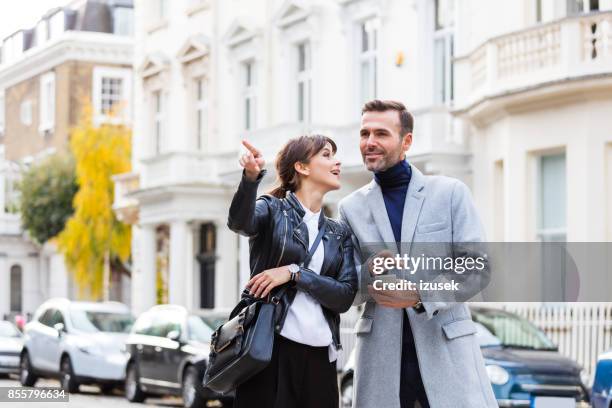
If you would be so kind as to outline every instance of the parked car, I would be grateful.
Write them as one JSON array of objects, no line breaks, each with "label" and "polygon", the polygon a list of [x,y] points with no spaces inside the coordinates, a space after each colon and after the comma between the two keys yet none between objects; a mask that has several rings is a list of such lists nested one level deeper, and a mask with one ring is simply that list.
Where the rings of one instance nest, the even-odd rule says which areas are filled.
[{"label": "parked car", "polygon": [[159,305],[153,307],[139,316],[126,343],[129,359],[127,366],[125,389],[127,399],[132,402],[143,402],[148,395],[171,395],[182,396],[185,407],[193,408],[206,406],[207,401],[220,400],[231,406],[231,395],[223,396],[201,386],[210,350],[210,340],[216,324],[227,316],[227,313],[188,312],[183,306],[171,305]]},{"label": "parked car", "polygon": [[601,354],[598,358],[591,394],[591,401],[593,408],[612,408],[612,350],[608,350],[607,352]]},{"label": "parked car", "polygon": [[72,393],[78,392],[80,384],[97,384],[103,393],[111,392],[115,386],[123,384],[127,359],[125,340],[134,320],[127,306],[117,302],[103,302],[99,303],[71,301],[66,299],[52,299],[42,304],[35,313],[33,320],[25,326],[25,339],[20,361],[20,381],[23,386],[33,386],[39,377],[58,377],[62,388],[66,391]]},{"label": "parked car", "polygon": [[[557,348],[542,331],[525,319],[515,314],[497,309],[471,306],[472,319],[475,323],[476,333],[496,398],[500,407],[525,407],[554,406],[559,408],[568,407],[589,407],[589,395],[584,383],[581,367],[573,361],[560,355]],[[353,373],[355,362],[353,350],[341,375],[341,404],[343,408],[351,407],[353,394]]]},{"label": "parked car", "polygon": [[13,323],[6,321],[0,321],[0,377],[13,373],[19,373],[19,356],[23,347],[23,335]]}]

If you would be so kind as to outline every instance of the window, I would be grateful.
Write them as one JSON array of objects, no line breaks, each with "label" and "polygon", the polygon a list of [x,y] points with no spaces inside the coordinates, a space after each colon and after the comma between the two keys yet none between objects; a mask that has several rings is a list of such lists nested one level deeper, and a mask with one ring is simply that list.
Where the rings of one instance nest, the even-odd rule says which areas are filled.
[{"label": "window", "polygon": [[113,14],[113,33],[117,35],[126,36],[133,36],[133,9],[126,7],[115,7]]},{"label": "window", "polygon": [[128,333],[132,326],[134,321],[133,317],[129,313],[91,310],[72,308],[69,313],[72,325],[76,330],[89,333],[105,332],[110,333]]},{"label": "window", "polygon": [[22,312],[22,269],[20,265],[13,265],[10,270],[10,312]]},{"label": "window", "polygon": [[160,337],[165,337],[172,331],[176,331],[181,332],[181,314],[173,310],[165,310],[163,311],[158,311],[154,317],[152,326],[151,327],[149,335]]},{"label": "window", "polygon": [[164,95],[162,91],[157,91],[153,93],[154,123],[154,132],[155,154],[161,153],[162,148],[162,144],[164,136],[164,123],[165,103],[165,99]]},{"label": "window", "polygon": [[202,317],[195,315],[190,315],[187,319],[186,327],[187,325],[188,338],[191,340],[198,341],[204,343],[209,342],[214,331],[205,321]]},{"label": "window", "polygon": [[582,13],[586,13],[599,10],[599,0],[567,0],[567,15],[573,15]]},{"label": "window", "polygon": [[536,22],[538,23],[542,22],[542,0],[535,0],[536,4],[535,5],[536,11],[535,9],[536,15]]},{"label": "window", "polygon": [[207,148],[208,136],[208,104],[209,106],[208,97],[208,81],[204,78],[200,78],[196,80],[196,104],[195,102],[196,110],[196,143],[197,149],[201,151]]},{"label": "window", "polygon": [[216,249],[216,226],[212,223],[207,223],[200,226],[198,252],[196,255],[199,265],[200,279],[200,308],[215,308],[215,267],[217,258]]},{"label": "window", "polygon": [[20,108],[20,119],[22,124],[26,126],[30,126],[32,123],[32,104],[30,100],[26,100],[21,103]]},{"label": "window", "polygon": [[65,320],[63,315],[60,311],[56,309],[52,315],[51,317],[50,326],[52,327],[59,323],[61,323],[65,325]]},{"label": "window", "polygon": [[435,10],[434,51],[434,103],[438,104],[445,103],[450,103],[453,99],[454,78],[453,71],[454,41],[454,35],[453,31],[454,21],[454,0],[435,0]]},{"label": "window", "polygon": [[0,90],[0,134],[4,134],[5,120],[5,103],[4,90]]},{"label": "window", "polygon": [[311,79],[311,49],[309,41],[297,45],[296,49],[297,53],[297,116],[299,122],[303,122],[310,123],[311,119],[311,102],[312,98]]},{"label": "window", "polygon": [[254,61],[250,61],[243,63],[243,89],[244,123],[244,130],[250,130],[256,127],[256,73]]},{"label": "window", "polygon": [[44,312],[39,319],[40,323],[53,328],[55,324],[60,323],[65,324],[64,318],[61,312],[55,308],[51,308]]},{"label": "window", "polygon": [[102,67],[95,67],[93,75],[93,101],[95,117],[95,121],[98,125],[103,122],[119,123],[128,121],[130,116],[130,110],[131,72],[129,69]]},{"label": "window", "polygon": [[39,121],[39,131],[43,132],[52,130],[54,126],[55,114],[55,74],[52,72],[42,75],[40,81],[40,99],[39,112],[40,116]]},{"label": "window", "polygon": [[44,324],[42,325],[50,326],[51,319],[55,311],[54,309],[48,309],[42,313],[38,319],[39,323]]},{"label": "window", "polygon": [[153,320],[153,314],[149,313],[143,313],[136,321],[133,329],[135,334],[148,335],[152,332],[151,331]]},{"label": "window", "polygon": [[538,209],[538,237],[543,241],[565,241],[566,235],[566,161],[565,154],[558,154],[556,155],[547,155],[539,157],[538,191],[537,196],[539,202]]},{"label": "window", "polygon": [[122,100],[122,79],[114,77],[103,77],[101,80],[100,109],[100,113],[104,115],[110,115]]},{"label": "window", "polygon": [[377,61],[378,31],[373,20],[363,22],[359,24],[359,78],[360,100],[362,104],[375,98],[377,94]]}]

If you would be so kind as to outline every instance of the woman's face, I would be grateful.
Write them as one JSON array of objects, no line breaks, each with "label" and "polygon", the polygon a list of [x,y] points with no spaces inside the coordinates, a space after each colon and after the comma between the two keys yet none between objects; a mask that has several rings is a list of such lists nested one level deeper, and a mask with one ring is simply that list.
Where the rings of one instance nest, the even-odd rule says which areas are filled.
[{"label": "woman's face", "polygon": [[336,190],[340,188],[340,161],[336,159],[332,149],[332,145],[328,142],[323,149],[322,149],[310,159],[309,163],[304,166],[308,169],[308,173],[306,176],[306,180],[310,183],[321,186],[326,191]]}]

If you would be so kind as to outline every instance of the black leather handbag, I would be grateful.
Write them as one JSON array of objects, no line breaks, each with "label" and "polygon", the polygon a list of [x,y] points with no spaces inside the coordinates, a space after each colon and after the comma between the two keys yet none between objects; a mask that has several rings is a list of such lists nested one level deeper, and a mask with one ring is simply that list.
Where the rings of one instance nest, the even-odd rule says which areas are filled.
[{"label": "black leather handbag", "polygon": [[[240,301],[230,314],[230,320],[218,328],[212,335],[209,359],[203,381],[203,386],[222,394],[230,392],[266,367],[270,363],[273,349],[275,332],[274,327],[277,315],[281,312],[280,300],[286,291],[289,285],[285,283],[266,299],[253,297],[246,288],[243,292]],[[317,236],[303,264],[304,268],[308,265],[323,235],[326,226],[325,222],[321,227]]]}]

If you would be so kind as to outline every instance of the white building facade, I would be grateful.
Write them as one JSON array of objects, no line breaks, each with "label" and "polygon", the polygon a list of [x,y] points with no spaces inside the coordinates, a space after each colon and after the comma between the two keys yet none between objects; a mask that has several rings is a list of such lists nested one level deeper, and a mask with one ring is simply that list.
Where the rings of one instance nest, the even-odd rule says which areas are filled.
[{"label": "white building facade", "polygon": [[[92,105],[94,123],[120,120],[129,125],[131,119],[132,87],[132,52],[133,12],[131,0],[110,1],[72,0],[40,17],[33,27],[21,29],[0,41],[0,317],[19,314],[32,315],[40,304],[52,297],[79,298],[78,289],[65,265],[63,256],[51,241],[41,245],[34,243],[22,226],[17,204],[19,195],[15,184],[27,168],[53,154],[68,148],[71,129],[76,125],[86,102]],[[128,277],[121,276],[111,285],[112,289],[126,287],[111,293],[112,299],[130,303],[131,290]],[[123,106],[122,111],[112,116],[112,107]]]},{"label": "white building facade", "polygon": [[[401,100],[415,114],[416,124],[408,160],[428,174],[443,174],[462,179],[471,187],[490,240],[522,241],[543,240],[612,240],[612,100],[610,90],[612,70],[612,0],[587,1],[523,0],[514,2],[475,0],[246,0],[136,0],[135,5],[136,30],[135,67],[134,172],[117,176],[115,209],[120,216],[133,223],[133,310],[141,311],[157,302],[156,281],[159,270],[164,271],[169,301],[194,308],[233,307],[248,276],[248,242],[226,228],[228,207],[240,176],[238,161],[241,139],[246,138],[263,151],[271,171],[275,154],[287,139],[309,132],[323,133],[336,140],[343,169],[343,189],[328,195],[327,207],[336,216],[338,199],[372,179],[363,167],[358,147],[361,104],[373,98]],[[275,175],[270,171],[260,191],[271,187]]]}]

